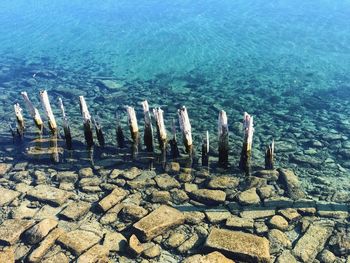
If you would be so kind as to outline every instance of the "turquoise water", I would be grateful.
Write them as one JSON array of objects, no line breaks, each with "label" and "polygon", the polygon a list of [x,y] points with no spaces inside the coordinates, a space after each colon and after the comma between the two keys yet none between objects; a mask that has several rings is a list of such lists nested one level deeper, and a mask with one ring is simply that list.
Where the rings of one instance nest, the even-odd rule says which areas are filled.
[{"label": "turquoise water", "polygon": [[[255,116],[256,130],[254,140],[254,165],[262,167],[265,147],[274,138],[276,142],[276,165],[296,170],[307,191],[315,197],[330,194],[335,190],[328,186],[333,185],[345,190],[349,189],[350,147],[348,140],[350,125],[348,118],[350,111],[349,99],[350,91],[350,31],[349,27],[350,3],[346,1],[200,1],[47,1],[16,0],[0,2],[0,116],[3,141],[9,141],[7,124],[14,121],[12,106],[18,100],[24,107],[19,92],[25,89],[43,114],[38,99],[38,91],[44,88],[48,90],[57,119],[61,123],[57,100],[60,95],[65,103],[75,139],[83,142],[77,95],[84,95],[93,115],[100,117],[109,145],[114,144],[114,117],[117,110],[122,116],[122,122],[126,124],[126,116],[122,108],[126,105],[135,105],[140,125],[143,126],[141,100],[148,99],[151,107],[162,106],[165,112],[166,124],[170,132],[171,119],[176,117],[176,110],[182,105],[186,105],[192,122],[195,146],[199,147],[202,136],[206,130],[210,131],[214,150],[216,146],[217,112],[222,109],[228,113],[230,134],[230,162],[233,168],[238,161],[242,138],[240,123],[244,110]],[[101,79],[113,80],[117,88],[110,90],[99,83]],[[27,110],[23,112],[28,121],[28,128],[33,129]],[[3,158],[12,153],[3,149],[2,154]]]}]

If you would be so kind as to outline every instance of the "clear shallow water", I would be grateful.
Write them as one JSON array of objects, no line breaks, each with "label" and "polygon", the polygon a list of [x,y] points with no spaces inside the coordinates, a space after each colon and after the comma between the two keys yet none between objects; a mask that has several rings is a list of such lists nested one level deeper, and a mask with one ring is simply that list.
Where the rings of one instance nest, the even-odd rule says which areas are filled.
[{"label": "clear shallow water", "polygon": [[[0,110],[3,135],[7,132],[6,124],[13,119],[12,104],[17,101],[21,90],[26,90],[38,105],[37,94],[40,89],[46,88],[54,103],[60,95],[65,101],[75,138],[83,141],[79,111],[77,95],[85,95],[92,113],[99,115],[107,133],[109,144],[114,141],[113,122],[115,112],[122,110],[123,105],[137,105],[138,117],[143,117],[139,101],[147,98],[152,106],[160,105],[164,107],[168,128],[178,106],[187,105],[192,121],[196,145],[200,144],[202,134],[208,129],[211,134],[215,149],[217,112],[221,109],[227,110],[230,125],[231,165],[236,166],[241,145],[240,121],[243,112],[247,111],[256,117],[256,135],[254,139],[254,161],[257,166],[263,165],[263,153],[265,146],[274,137],[276,141],[277,165],[295,169],[309,193],[317,197],[327,198],[336,190],[329,185],[335,184],[345,191],[349,189],[350,148],[347,137],[350,131],[349,108],[350,31],[348,25],[350,14],[350,4],[346,1],[281,1],[277,4],[264,1],[182,1],[178,3],[167,1],[76,1],[5,1],[0,4],[0,91]],[[108,77],[119,84],[119,89],[112,91],[98,85],[98,80]],[[51,71],[49,75],[32,78],[34,73]],[[60,115],[55,103],[54,112]]]}]

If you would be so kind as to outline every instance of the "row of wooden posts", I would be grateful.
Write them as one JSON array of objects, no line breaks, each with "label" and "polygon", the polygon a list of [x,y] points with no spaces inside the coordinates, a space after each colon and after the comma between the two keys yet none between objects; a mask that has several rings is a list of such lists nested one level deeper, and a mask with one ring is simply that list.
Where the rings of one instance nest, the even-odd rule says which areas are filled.
[{"label": "row of wooden posts", "polygon": [[[170,145],[170,151],[173,158],[178,158],[180,154],[177,144],[175,121],[172,122],[173,137],[169,141],[164,123],[163,111],[160,107],[153,109],[153,115],[157,132],[158,141],[163,163],[165,166],[168,145]],[[83,127],[85,140],[88,147],[94,146],[93,133],[93,127],[95,128],[96,136],[100,146],[104,148],[105,144],[104,134],[100,124],[96,119],[91,117],[84,96],[79,96],[80,109],[83,120]],[[249,175],[251,168],[252,146],[254,129],[253,126],[253,117],[245,112],[243,122],[244,137],[239,166],[244,173]],[[227,167],[228,163],[229,149],[228,139],[229,135],[227,116],[225,111],[220,110],[218,120],[218,140],[219,166]],[[191,159],[194,151],[193,145],[190,121],[186,107],[184,106],[177,110],[180,127],[182,132],[185,149]],[[147,100],[142,102],[144,116],[144,135],[143,133],[144,144],[147,152],[154,152],[154,147],[153,134],[152,115]],[[139,129],[134,107],[126,106],[126,110],[128,118],[128,123],[131,134],[132,142],[132,156],[136,157],[139,145]],[[57,136],[58,131],[58,127],[52,110],[47,91],[42,89],[39,94],[44,111],[48,121],[48,126],[53,136]],[[37,108],[33,105],[26,92],[20,92],[23,98],[27,108],[36,126],[42,135],[44,124]],[[69,124],[62,99],[59,97],[58,102],[62,115],[64,136],[67,149],[72,149],[72,138]],[[20,105],[17,102],[14,107],[17,123],[16,130],[11,127],[12,135],[16,133],[23,138],[25,128],[25,124]],[[201,151],[202,166],[209,166],[209,134],[207,130],[203,139]],[[267,148],[265,154],[265,169],[273,169],[274,163],[274,141]],[[117,116],[116,137],[118,147],[125,148],[125,138],[118,114]]]}]

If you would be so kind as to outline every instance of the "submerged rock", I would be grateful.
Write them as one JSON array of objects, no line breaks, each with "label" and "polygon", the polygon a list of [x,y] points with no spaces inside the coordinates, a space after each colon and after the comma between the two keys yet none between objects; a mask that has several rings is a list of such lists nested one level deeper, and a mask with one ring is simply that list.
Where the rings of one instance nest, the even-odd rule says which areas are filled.
[{"label": "submerged rock", "polygon": [[139,234],[141,240],[147,241],[161,234],[167,230],[180,224],[184,223],[185,219],[184,215],[176,209],[165,205],[162,205],[157,209],[152,212],[148,215],[133,225],[135,229]]},{"label": "submerged rock", "polygon": [[33,225],[36,222],[33,220],[27,220],[13,219],[9,219],[5,221],[0,225],[0,244],[8,245],[12,245],[16,243],[19,239],[22,233]]},{"label": "submerged rock", "polygon": [[249,234],[242,232],[227,230],[223,229],[213,228],[207,238],[205,245],[210,248],[223,251],[227,253],[230,253],[238,259],[244,261],[253,262],[270,263],[269,241],[265,238],[260,237],[255,235]]},{"label": "submerged rock", "polygon": [[72,195],[72,193],[46,185],[39,185],[27,191],[27,196],[42,202],[46,202],[53,205],[58,206],[60,206],[66,202]]},{"label": "submerged rock", "polygon": [[224,203],[226,198],[226,193],[220,190],[219,190],[199,189],[198,190],[194,190],[190,192],[190,196],[195,200],[202,203],[209,205],[216,205],[222,203]]},{"label": "submerged rock", "polygon": [[298,257],[302,262],[313,262],[317,255],[323,248],[327,240],[330,236],[332,232],[333,228],[329,226],[326,226],[314,224],[309,227],[307,231],[298,241],[295,246],[293,250],[294,255]]}]

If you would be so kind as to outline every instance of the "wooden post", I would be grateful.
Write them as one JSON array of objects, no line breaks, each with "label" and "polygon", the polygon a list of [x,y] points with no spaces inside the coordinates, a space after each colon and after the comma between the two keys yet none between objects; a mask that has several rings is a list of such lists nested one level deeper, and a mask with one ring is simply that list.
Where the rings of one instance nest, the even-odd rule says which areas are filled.
[{"label": "wooden post", "polygon": [[171,149],[171,154],[173,159],[176,160],[180,155],[177,143],[176,134],[176,126],[175,119],[172,119],[172,125],[173,137],[169,142]]},{"label": "wooden post", "polygon": [[22,109],[18,103],[17,102],[14,106],[15,113],[17,122],[17,132],[20,137],[23,138],[25,126],[24,123],[24,119],[22,113]]},{"label": "wooden post", "polygon": [[185,146],[186,152],[190,155],[192,155],[193,148],[192,141],[191,126],[187,111],[186,107],[184,105],[182,108],[178,110],[179,121],[180,127],[182,131],[184,144]]},{"label": "wooden post", "polygon": [[153,143],[153,129],[151,119],[151,115],[149,110],[149,106],[147,100],[146,100],[142,102],[142,103],[144,114],[144,123],[145,121],[144,130],[144,143],[148,152],[153,152],[154,148]]},{"label": "wooden post", "polygon": [[11,124],[9,124],[9,129],[13,138],[13,143],[15,143],[16,134],[16,130],[13,128]]},{"label": "wooden post", "polygon": [[93,120],[95,128],[96,135],[100,146],[101,147],[103,148],[105,145],[105,140],[104,135],[101,124],[94,118],[93,119]]},{"label": "wooden post", "polygon": [[48,95],[46,90],[43,90],[39,92],[40,96],[40,97],[42,105],[47,117],[50,130],[51,130],[52,134],[56,134],[57,130],[57,126],[54,115],[53,114],[49,100]]},{"label": "wooden post", "polygon": [[206,134],[204,138],[203,137],[202,148],[202,166],[209,167],[209,133],[210,132],[206,131]]},{"label": "wooden post", "polygon": [[228,166],[228,154],[229,150],[228,143],[228,135],[229,137],[228,130],[228,125],[227,116],[225,111],[221,110],[219,113],[218,122],[218,139],[219,147],[218,145],[219,159],[219,165],[226,167]]},{"label": "wooden post", "polygon": [[253,135],[254,131],[253,124],[253,116],[251,116],[247,113],[245,111],[244,116],[243,122],[244,134],[244,139],[243,144],[240,161],[239,166],[242,171],[248,176],[250,176],[251,170],[251,163],[252,147]]},{"label": "wooden post", "polygon": [[87,105],[83,96],[79,96],[80,104],[80,108],[83,119],[84,135],[86,142],[88,147],[92,147],[94,145],[93,138],[93,134],[91,124],[91,116],[88,110]]},{"label": "wooden post", "polygon": [[63,122],[64,138],[65,136],[66,146],[68,150],[71,150],[72,148],[72,139],[71,132],[67,117],[65,113],[65,111],[62,99],[60,98],[58,98],[59,106],[61,110],[62,114]]},{"label": "wooden post", "polygon": [[117,144],[119,148],[124,148],[125,146],[125,139],[122,128],[120,123],[120,119],[118,114],[116,112],[116,136]]},{"label": "wooden post", "polygon": [[59,157],[58,148],[58,144],[57,133],[53,133],[55,134],[52,134],[52,136],[50,140],[50,147],[52,151],[52,155],[51,157],[53,162],[55,163],[59,163]]},{"label": "wooden post", "polygon": [[128,122],[131,135],[133,143],[132,150],[132,155],[135,159],[138,153],[139,136],[139,132],[136,115],[135,111],[133,107],[128,106],[126,107],[128,118]]},{"label": "wooden post", "polygon": [[156,121],[157,133],[159,145],[162,153],[162,160],[163,168],[165,168],[166,162],[166,157],[167,139],[167,135],[165,126],[164,121],[163,112],[164,112],[161,108],[157,108],[152,110]]},{"label": "wooden post", "polygon": [[40,131],[41,134],[44,126],[38,110],[34,107],[27,94],[27,92],[21,92],[21,94],[26,104],[27,108],[29,111],[33,119],[35,124]]},{"label": "wooden post", "polygon": [[269,170],[273,170],[274,168],[274,139],[271,144],[267,147],[265,154],[265,169]]}]

